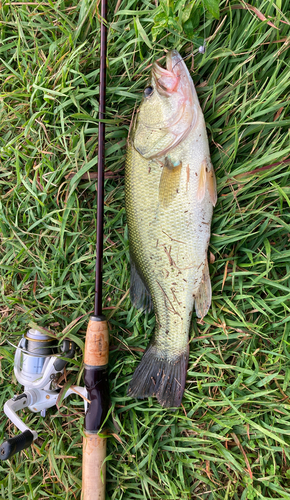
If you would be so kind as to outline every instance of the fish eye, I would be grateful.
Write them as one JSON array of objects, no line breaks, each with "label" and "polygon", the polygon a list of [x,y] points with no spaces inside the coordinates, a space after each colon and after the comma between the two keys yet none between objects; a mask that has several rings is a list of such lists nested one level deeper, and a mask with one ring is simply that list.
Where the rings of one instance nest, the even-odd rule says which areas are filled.
[{"label": "fish eye", "polygon": [[146,89],[145,87],[144,94],[146,98],[152,97],[150,96],[152,95],[154,90],[152,86],[148,86]]}]

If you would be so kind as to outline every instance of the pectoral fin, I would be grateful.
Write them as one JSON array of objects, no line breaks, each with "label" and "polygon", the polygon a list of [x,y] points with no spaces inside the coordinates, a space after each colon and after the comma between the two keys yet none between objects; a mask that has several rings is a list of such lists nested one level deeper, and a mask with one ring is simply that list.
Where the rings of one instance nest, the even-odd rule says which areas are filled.
[{"label": "pectoral fin", "polygon": [[211,304],[212,294],[211,284],[208,265],[207,259],[204,267],[202,280],[197,294],[195,298],[195,308],[197,317],[202,318],[206,315],[209,309]]},{"label": "pectoral fin", "polygon": [[147,312],[151,312],[153,308],[151,296],[146,286],[142,280],[138,272],[134,263],[131,258],[130,286],[130,296],[132,303],[137,309],[146,311]]},{"label": "pectoral fin", "polygon": [[211,202],[215,207],[217,199],[217,195],[216,180],[214,170],[211,162],[206,159],[202,162],[199,178],[199,181],[197,193],[197,200],[201,202],[204,198],[207,189],[208,190]]},{"label": "pectoral fin", "polygon": [[171,203],[177,194],[179,189],[182,164],[181,160],[176,166],[169,157],[166,157],[162,170],[159,187],[159,199],[160,203],[163,208],[167,208]]}]

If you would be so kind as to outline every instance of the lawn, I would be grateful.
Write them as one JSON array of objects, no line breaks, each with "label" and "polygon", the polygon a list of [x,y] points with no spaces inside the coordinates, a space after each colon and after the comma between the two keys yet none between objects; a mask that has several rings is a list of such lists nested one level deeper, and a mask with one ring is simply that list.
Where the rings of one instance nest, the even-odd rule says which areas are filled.
[{"label": "lawn", "polygon": [[[112,406],[108,417],[107,500],[232,500],[290,499],[290,133],[290,1],[222,1],[219,5],[213,0],[191,2],[119,0],[109,4],[107,83],[104,276],[104,307],[110,326],[110,385]],[[82,353],[88,318],[93,309],[96,214],[96,189],[100,26],[96,1],[1,1],[0,6],[0,272],[1,278],[0,405],[22,390],[13,373],[13,346],[30,326],[46,327],[55,333],[60,342],[65,336],[77,342],[77,351],[60,384],[82,384]],[[174,47],[180,51],[190,69],[204,113],[218,186],[218,200],[214,212],[210,250],[210,271],[213,289],[212,306],[205,319],[192,322],[189,367],[182,407],[175,411],[161,408],[155,399],[137,400],[127,397],[127,386],[154,329],[154,314],[145,315],[132,307],[129,296],[129,253],[124,198],[124,167],[126,142],[134,107],[140,103],[152,62]],[[37,443],[7,462],[0,462],[0,500],[80,499],[84,404],[79,396],[71,396],[43,417],[25,410],[21,417],[40,434]],[[14,436],[17,431],[1,411],[0,439]],[[206,54],[198,52],[206,39]]]}]

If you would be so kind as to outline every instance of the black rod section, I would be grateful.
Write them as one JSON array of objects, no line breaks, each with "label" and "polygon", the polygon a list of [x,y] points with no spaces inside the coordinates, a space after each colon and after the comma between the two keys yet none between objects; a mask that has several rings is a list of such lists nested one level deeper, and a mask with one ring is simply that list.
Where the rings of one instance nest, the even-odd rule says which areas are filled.
[{"label": "black rod section", "polygon": [[105,125],[102,121],[105,117],[106,85],[106,57],[107,35],[107,29],[106,25],[107,17],[107,4],[106,0],[101,0],[101,28],[100,51],[100,83],[99,106],[99,118],[98,149],[98,172],[97,195],[97,228],[96,251],[96,269],[95,292],[94,316],[100,316],[102,312],[102,274],[103,252],[103,230],[104,208],[104,169],[105,147]]}]

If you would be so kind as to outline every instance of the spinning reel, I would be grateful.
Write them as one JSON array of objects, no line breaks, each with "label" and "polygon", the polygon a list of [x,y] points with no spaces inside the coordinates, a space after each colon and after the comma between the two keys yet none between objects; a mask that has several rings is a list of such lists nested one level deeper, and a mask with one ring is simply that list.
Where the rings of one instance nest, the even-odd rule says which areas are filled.
[{"label": "spinning reel", "polygon": [[[18,452],[28,447],[37,439],[38,435],[36,431],[30,429],[15,412],[27,407],[33,412],[40,412],[41,416],[44,417],[47,409],[55,405],[60,391],[57,382],[64,369],[68,359],[73,358],[75,349],[75,344],[69,340],[64,340],[62,344],[60,353],[55,345],[55,339],[35,329],[30,329],[21,339],[16,349],[14,361],[14,372],[17,379],[20,384],[24,385],[24,392],[7,401],[4,406],[4,411],[6,415],[22,433],[19,435],[5,441],[0,447],[0,459],[5,460],[11,457]],[[87,392],[84,387],[75,387],[69,388],[64,396],[66,397],[73,393],[86,397]],[[87,405],[85,401],[85,411]]]}]

